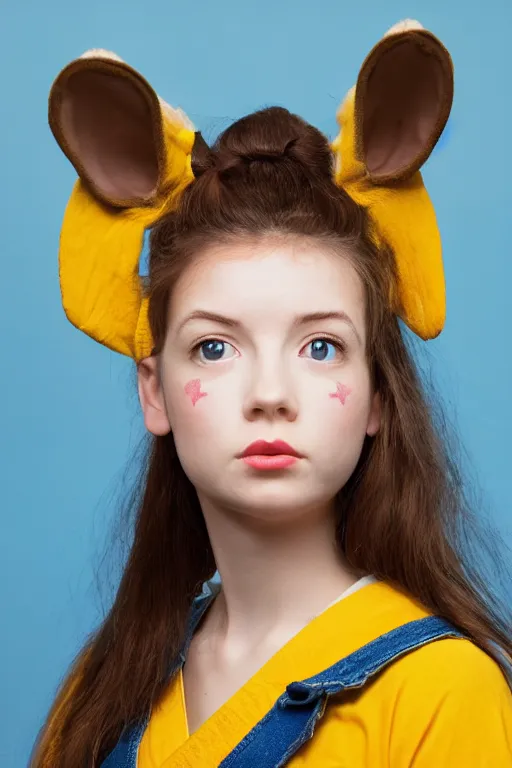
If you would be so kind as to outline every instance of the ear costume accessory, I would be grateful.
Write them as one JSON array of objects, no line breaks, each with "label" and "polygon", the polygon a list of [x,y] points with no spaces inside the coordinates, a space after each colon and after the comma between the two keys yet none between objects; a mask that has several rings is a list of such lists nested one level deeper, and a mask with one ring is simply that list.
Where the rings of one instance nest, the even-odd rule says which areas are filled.
[{"label": "ear costume accessory", "polygon": [[[117,56],[104,50],[91,50],[65,67],[52,85],[49,98],[49,123],[56,140],[79,174],[66,209],[60,237],[59,272],[63,307],[70,322],[100,343],[139,362],[150,355],[153,347],[139,266],[144,234],[164,213],[176,207],[183,189],[194,180],[192,152],[203,140],[184,113],[161,100],[146,80]],[[395,294],[389,298],[393,309],[415,334],[426,340],[439,335],[445,323],[445,288],[440,237],[434,210],[420,172],[439,138],[448,119],[453,99],[453,67],[450,55],[438,39],[416,22],[406,21],[394,26],[366,57],[355,85],[338,111],[339,134],[332,145],[336,158],[335,181],[357,202],[368,209],[373,225],[373,236],[378,244],[385,243],[394,251],[398,276]]]}]

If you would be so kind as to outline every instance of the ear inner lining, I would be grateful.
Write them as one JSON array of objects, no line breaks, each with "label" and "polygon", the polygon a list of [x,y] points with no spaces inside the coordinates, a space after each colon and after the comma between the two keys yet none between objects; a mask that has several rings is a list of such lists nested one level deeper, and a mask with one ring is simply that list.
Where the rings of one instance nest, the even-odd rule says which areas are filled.
[{"label": "ear inner lining", "polygon": [[360,147],[369,176],[377,181],[405,178],[418,170],[431,153],[448,119],[453,97],[453,74],[449,54],[435,38],[416,33],[386,39],[368,59],[362,70],[358,85],[360,128]]},{"label": "ear inner lining", "polygon": [[156,193],[159,175],[158,150],[154,133],[152,108],[147,97],[131,78],[117,76],[101,70],[85,69],[70,74],[61,93],[59,109],[62,131],[71,153],[78,161],[86,178],[104,199],[115,201],[137,199],[150,200]]}]

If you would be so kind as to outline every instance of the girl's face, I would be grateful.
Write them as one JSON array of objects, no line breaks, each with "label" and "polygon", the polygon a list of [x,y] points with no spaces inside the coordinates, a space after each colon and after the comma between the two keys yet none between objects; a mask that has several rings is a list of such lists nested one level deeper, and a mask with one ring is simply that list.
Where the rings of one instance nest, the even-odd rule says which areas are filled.
[{"label": "girl's face", "polygon": [[[365,353],[365,307],[362,283],[349,260],[310,244],[266,242],[254,246],[247,243],[213,248],[199,258],[180,278],[172,294],[166,341],[161,355],[159,375],[156,358],[147,359],[139,368],[139,390],[147,429],[158,436],[172,431],[182,467],[197,491],[200,501],[241,514],[263,519],[286,520],[312,509],[329,508],[337,491],[345,484],[357,464],[365,436],[377,433],[380,416],[378,395],[373,393]],[[258,469],[239,456],[247,446],[256,441],[284,440],[302,456],[292,463],[279,469]]]}]

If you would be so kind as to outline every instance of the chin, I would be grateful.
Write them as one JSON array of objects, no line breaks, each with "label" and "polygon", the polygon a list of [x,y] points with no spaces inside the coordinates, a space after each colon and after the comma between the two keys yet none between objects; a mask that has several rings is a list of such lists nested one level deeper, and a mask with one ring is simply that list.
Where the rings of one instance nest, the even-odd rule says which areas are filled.
[{"label": "chin", "polygon": [[232,498],[222,505],[238,516],[275,524],[288,524],[311,517],[317,520],[319,516],[327,515],[332,511],[335,493],[326,498],[325,492],[316,496],[302,492],[298,489],[283,488],[282,484],[276,483],[274,487],[260,487],[255,491],[246,495],[240,493],[236,499]]}]

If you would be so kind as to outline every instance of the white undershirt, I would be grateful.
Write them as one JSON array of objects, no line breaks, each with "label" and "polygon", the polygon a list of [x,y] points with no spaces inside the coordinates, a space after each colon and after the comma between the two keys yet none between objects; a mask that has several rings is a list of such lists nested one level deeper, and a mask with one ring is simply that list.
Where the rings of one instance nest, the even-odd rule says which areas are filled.
[{"label": "white undershirt", "polygon": [[368,575],[361,578],[357,581],[350,587],[347,589],[326,607],[324,610],[326,610],[331,607],[338,602],[352,594],[362,588],[377,581],[375,577],[371,575]]}]

